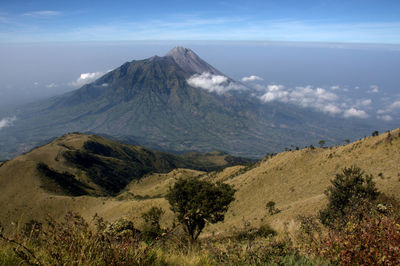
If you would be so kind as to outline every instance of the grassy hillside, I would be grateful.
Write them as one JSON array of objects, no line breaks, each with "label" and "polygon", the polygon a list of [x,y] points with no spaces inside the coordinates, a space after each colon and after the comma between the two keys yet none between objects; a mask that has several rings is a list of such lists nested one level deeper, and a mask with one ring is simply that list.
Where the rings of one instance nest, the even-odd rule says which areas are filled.
[{"label": "grassy hillside", "polygon": [[[236,176],[236,173],[223,174],[229,170],[227,169],[216,177],[232,185],[238,190],[236,194],[237,199],[232,205],[226,218],[226,222],[222,225],[213,226],[210,230],[227,230],[243,225],[243,220],[250,222],[253,226],[257,226],[263,222],[269,222],[276,230],[283,230],[285,225],[293,226],[296,217],[301,214],[314,214],[326,204],[326,199],[324,192],[336,174],[344,167],[355,165],[361,168],[368,174],[372,174],[379,190],[388,195],[392,195],[399,199],[400,185],[400,129],[389,132],[376,137],[369,137],[344,146],[328,148],[305,149],[280,153],[273,157],[264,158],[254,168]],[[281,212],[270,217],[265,206],[268,201],[274,201]],[[244,172],[240,168],[237,173]]]},{"label": "grassy hillside", "polygon": [[[62,195],[43,186],[43,181],[37,169],[38,161],[46,164],[48,168],[60,174],[70,173],[76,177],[78,187],[82,184],[89,186],[95,191],[102,191],[102,186],[92,181],[83,168],[76,167],[63,156],[61,152],[77,149],[89,140],[97,139],[102,144],[107,146],[109,142],[103,138],[85,135],[68,135],[61,138],[66,147],[60,147],[60,139],[9,161],[0,166],[0,186],[2,190],[0,197],[1,216],[0,221],[4,226],[10,225],[12,221],[24,222],[32,218],[40,220],[50,214],[56,218],[64,215],[68,210],[77,211],[89,220],[96,213],[110,221],[123,217],[133,220],[139,227],[142,222],[141,214],[153,206],[162,207],[166,212],[161,222],[165,225],[172,223],[173,215],[167,202],[163,197],[175,180],[180,177],[196,176],[215,181],[223,181],[233,185],[237,191],[235,195],[236,199],[231,205],[225,218],[225,222],[207,227],[203,236],[213,233],[220,234],[228,233],[243,227],[245,223],[255,227],[267,222],[278,231],[295,226],[296,217],[301,214],[314,214],[326,204],[326,199],[323,193],[336,173],[346,166],[356,165],[373,176],[378,188],[386,194],[399,198],[400,184],[400,128],[374,137],[369,137],[344,146],[328,148],[305,149],[280,153],[272,157],[267,157],[252,166],[235,166],[219,171],[209,173],[195,170],[177,169],[163,173],[147,173],[140,179],[134,179],[114,197],[75,196]],[[265,206],[268,201],[274,201],[281,212],[271,216]],[[115,149],[116,157],[123,157],[119,150]],[[98,158],[106,155],[97,153]]]}]

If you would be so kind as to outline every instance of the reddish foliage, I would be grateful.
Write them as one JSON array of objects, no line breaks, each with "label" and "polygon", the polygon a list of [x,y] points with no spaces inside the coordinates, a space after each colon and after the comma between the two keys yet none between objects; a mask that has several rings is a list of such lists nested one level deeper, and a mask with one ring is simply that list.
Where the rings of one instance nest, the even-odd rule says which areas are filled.
[{"label": "reddish foliage", "polygon": [[329,233],[321,239],[319,243],[314,246],[317,253],[335,263],[351,265],[399,265],[400,261],[400,219],[392,216],[381,215],[366,216],[361,220],[349,218],[347,224],[340,230],[330,229]]}]

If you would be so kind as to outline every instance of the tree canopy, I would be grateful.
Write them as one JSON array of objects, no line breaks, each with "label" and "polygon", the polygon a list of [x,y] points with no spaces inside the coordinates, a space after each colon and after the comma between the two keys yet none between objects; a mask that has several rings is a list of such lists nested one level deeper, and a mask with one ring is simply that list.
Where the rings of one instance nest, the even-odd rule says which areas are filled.
[{"label": "tree canopy", "polygon": [[180,223],[182,223],[191,240],[192,241],[196,240],[207,223],[216,223],[224,220],[224,216],[230,203],[234,200],[234,196],[235,190],[230,185],[222,183],[214,184],[206,181],[202,181],[196,178],[191,178],[187,179],[181,179],[177,180],[173,187],[171,187],[166,197],[171,206],[171,210],[175,212]]},{"label": "tree canopy", "polygon": [[359,168],[355,166],[350,166],[352,167],[342,169],[342,173],[336,174],[335,178],[331,181],[331,185],[325,192],[328,198],[328,205],[325,210],[320,211],[320,219],[323,224],[330,225],[336,220],[346,215],[349,207],[359,206],[366,203],[375,201],[379,194],[371,175],[367,175]]}]

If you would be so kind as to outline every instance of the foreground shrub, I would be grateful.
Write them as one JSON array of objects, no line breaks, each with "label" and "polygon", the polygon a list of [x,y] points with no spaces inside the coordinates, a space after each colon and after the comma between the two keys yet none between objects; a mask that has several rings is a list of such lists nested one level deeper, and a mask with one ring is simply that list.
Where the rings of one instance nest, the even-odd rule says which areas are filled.
[{"label": "foreground shrub", "polygon": [[320,242],[315,244],[315,252],[328,259],[334,263],[350,265],[399,265],[400,261],[400,219],[380,214],[373,216],[364,216],[361,221],[356,217],[351,216],[347,218],[348,222],[341,230],[334,229],[330,229],[328,234],[322,238]]},{"label": "foreground shrub", "polygon": [[239,231],[234,234],[234,239],[238,241],[247,240],[253,240],[257,238],[266,238],[273,237],[277,235],[277,233],[271,226],[267,224],[263,224],[258,228],[251,228],[247,226],[242,230]]},{"label": "foreground shrub", "polygon": [[134,228],[134,226],[132,222],[124,218],[120,218],[114,222],[107,225],[104,231],[104,232],[108,237],[118,239],[125,239],[133,237],[137,237],[140,233],[140,231]]},{"label": "foreground shrub", "polygon": [[146,212],[142,214],[142,218],[144,219],[145,223],[144,227],[142,231],[142,238],[145,242],[150,243],[151,243],[158,238],[161,237],[165,230],[161,229],[160,222],[161,217],[165,213],[163,209],[159,207],[152,207]]},{"label": "foreground shrub", "polygon": [[362,207],[368,205],[374,202],[379,195],[379,193],[370,175],[366,175],[360,168],[353,166],[348,168],[344,168],[341,173],[337,174],[331,182],[332,186],[329,187],[325,192],[328,198],[328,205],[325,209],[320,211],[319,218],[323,224],[331,226],[338,222],[349,213],[356,208],[353,206]]},{"label": "foreground shrub", "polygon": [[293,246],[293,244],[289,238],[286,238],[282,240],[271,239],[259,241],[254,241],[248,242],[244,245],[240,242],[236,241],[228,242],[221,246],[218,246],[208,249],[217,265],[313,265],[317,263],[301,254],[298,249]]},{"label": "foreground shrub", "polygon": [[119,220],[111,225],[106,225],[100,217],[95,217],[94,221],[96,225],[96,230],[90,229],[89,225],[79,214],[68,213],[63,221],[59,222],[49,217],[44,225],[39,227],[36,222],[27,224],[24,230],[30,226],[34,230],[35,238],[29,237],[25,231],[17,237],[18,241],[2,236],[3,240],[14,246],[15,255],[21,260],[30,265],[140,265],[153,263],[157,258],[152,250],[142,247],[131,222],[124,220]]}]

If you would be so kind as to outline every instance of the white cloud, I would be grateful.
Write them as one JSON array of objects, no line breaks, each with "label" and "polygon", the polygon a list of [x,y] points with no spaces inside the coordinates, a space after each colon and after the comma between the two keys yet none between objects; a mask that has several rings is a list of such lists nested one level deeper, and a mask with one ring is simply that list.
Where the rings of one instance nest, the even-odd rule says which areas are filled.
[{"label": "white cloud", "polygon": [[243,77],[242,80],[244,82],[256,81],[260,81],[264,80],[260,77],[255,75],[252,75],[248,77]]},{"label": "white cloud", "polygon": [[333,104],[326,104],[328,105],[321,106],[321,110],[326,113],[334,114],[338,114],[342,112],[342,110],[337,106]]},{"label": "white cloud", "polygon": [[11,126],[12,124],[16,119],[15,115],[14,117],[7,117],[0,120],[0,129],[1,129],[5,127]]},{"label": "white cloud", "polygon": [[343,115],[346,118],[354,117],[359,118],[367,118],[368,116],[368,115],[365,111],[356,109],[355,108],[351,108],[347,110],[346,110]]},{"label": "white cloud", "polygon": [[380,116],[377,116],[377,118],[385,121],[391,121],[392,119],[393,118],[389,115],[384,115]]},{"label": "white cloud", "polygon": [[219,94],[222,94],[230,90],[239,90],[244,89],[244,87],[240,85],[233,82],[229,81],[227,77],[220,75],[214,75],[210,73],[206,72],[205,72],[201,74],[196,74],[190,77],[187,81],[189,85],[195,87],[200,88],[206,90],[210,92],[215,92]]},{"label": "white cloud", "polygon": [[378,109],[377,112],[377,114],[383,114],[387,112],[387,111],[382,109]]},{"label": "white cloud", "polygon": [[376,85],[371,85],[370,88],[369,92],[372,93],[378,93],[379,91],[379,87]]},{"label": "white cloud", "polygon": [[273,92],[274,91],[280,91],[284,89],[286,87],[282,85],[268,85],[267,87],[269,91]]},{"label": "white cloud", "polygon": [[392,103],[389,107],[391,109],[395,109],[400,108],[400,101],[396,101]]},{"label": "white cloud", "polygon": [[57,84],[53,83],[46,85],[47,88],[54,88],[58,86]]},{"label": "white cloud", "polygon": [[331,86],[330,89],[333,90],[339,90],[340,88],[340,86],[336,86],[338,85],[334,86]]},{"label": "white cloud", "polygon": [[270,102],[276,100],[278,100],[284,102],[288,102],[288,97],[289,93],[286,91],[278,91],[272,92],[274,91],[269,91],[259,98],[265,102]]},{"label": "white cloud", "polygon": [[289,97],[289,92],[284,90],[286,88],[282,85],[268,85],[267,88],[267,92],[264,94],[260,96],[260,99],[265,102],[269,102],[277,100],[283,102],[288,102],[289,100],[288,95]]},{"label": "white cloud", "polygon": [[354,108],[358,106],[366,106],[372,103],[371,99],[360,100],[355,103],[349,101],[348,103],[341,101],[342,99],[336,94],[331,91],[339,90],[338,86],[330,87],[328,90],[323,88],[314,88],[310,86],[290,88],[286,88],[282,85],[270,85],[264,86],[264,90],[261,90],[261,87],[257,87],[258,91],[264,91],[262,95],[258,97],[265,102],[277,101],[294,104],[306,108],[312,108],[318,111],[334,115],[343,114],[344,118],[353,117],[365,118],[369,116],[365,111]]},{"label": "white cloud", "polygon": [[[393,112],[397,109],[400,109],[400,100],[396,100],[398,101],[395,101],[386,107],[387,108],[379,109],[377,110],[377,114],[380,115],[389,113]],[[382,117],[384,116],[379,116]],[[384,120],[386,120],[385,118]]]},{"label": "white cloud", "polygon": [[103,72],[93,72],[91,73],[84,73],[80,74],[80,77],[76,80],[72,82],[69,83],[70,86],[76,87],[80,87],[84,85],[94,81],[100,77],[105,73]]},{"label": "white cloud", "polygon": [[372,102],[372,100],[370,99],[366,99],[364,100],[358,100],[356,103],[357,106],[367,106],[371,104]]}]

